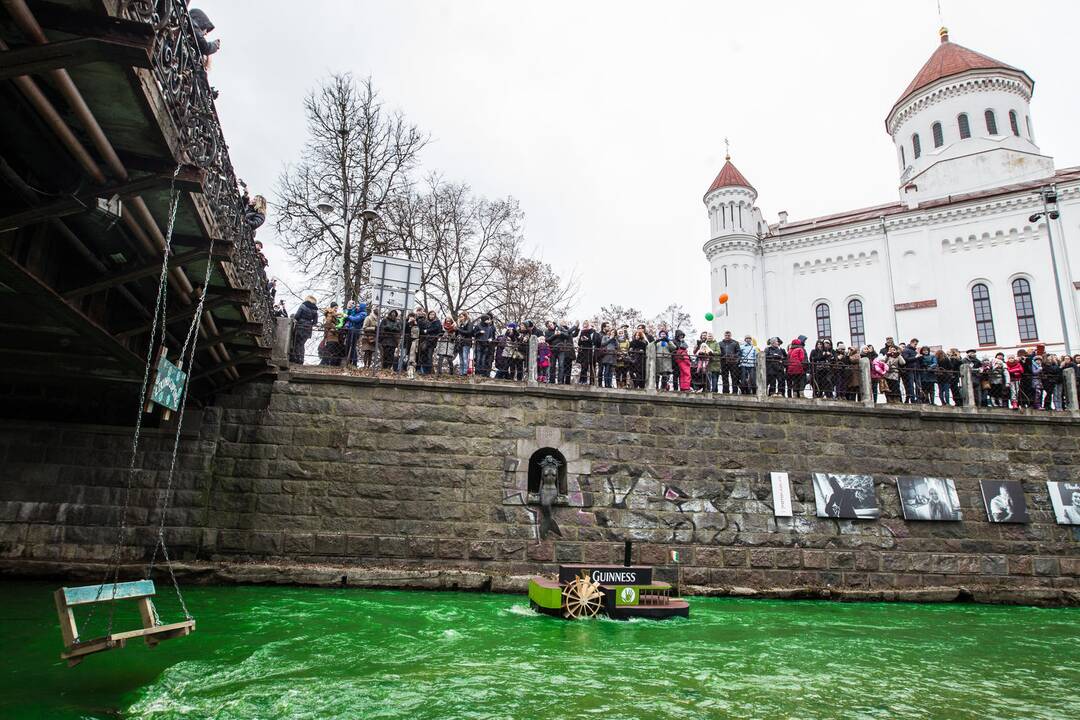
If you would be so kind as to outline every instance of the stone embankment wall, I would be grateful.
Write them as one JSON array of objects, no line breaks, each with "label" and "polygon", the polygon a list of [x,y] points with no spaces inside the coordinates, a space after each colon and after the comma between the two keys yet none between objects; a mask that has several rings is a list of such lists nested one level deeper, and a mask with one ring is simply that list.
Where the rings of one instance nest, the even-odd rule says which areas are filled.
[{"label": "stone embankment wall", "polygon": [[[175,555],[188,562],[241,561],[470,570],[497,576],[547,572],[562,562],[621,563],[624,539],[635,540],[635,561],[663,566],[660,577],[672,576],[668,551],[679,549],[684,583],[723,589],[904,598],[911,590],[946,588],[981,599],[1075,602],[1080,595],[1080,529],[1056,525],[1044,482],[1080,479],[1080,423],[1068,416],[950,409],[869,408],[825,402],[638,395],[615,391],[413,382],[296,374],[290,380],[244,388],[203,411],[182,442],[166,534]],[[74,564],[106,560],[115,537],[116,508],[123,502],[129,432],[82,426],[6,424],[0,425],[0,557],[9,569],[51,560]],[[160,491],[172,445],[171,432],[151,430],[143,440],[122,557],[138,561],[153,547]],[[811,472],[873,474],[882,518],[856,521],[816,518]],[[961,522],[904,522],[894,479],[903,474],[954,478],[964,514]],[[561,454],[568,487],[550,516],[556,528],[541,538],[541,511],[527,489],[529,459],[543,447]],[[989,524],[979,489],[980,479],[1014,479],[1023,482],[1030,518],[1028,525]],[[790,473],[794,517],[773,517],[769,472]]]}]

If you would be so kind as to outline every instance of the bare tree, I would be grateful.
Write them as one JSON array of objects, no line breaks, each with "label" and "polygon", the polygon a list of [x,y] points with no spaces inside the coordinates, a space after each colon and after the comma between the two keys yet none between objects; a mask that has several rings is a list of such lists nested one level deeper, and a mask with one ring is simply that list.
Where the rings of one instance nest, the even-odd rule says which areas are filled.
[{"label": "bare tree", "polygon": [[610,322],[616,329],[625,325],[633,328],[644,322],[644,316],[640,311],[632,307],[624,307],[620,305],[611,305],[607,306],[602,306],[598,315],[595,319],[599,322]]},{"label": "bare tree", "polygon": [[333,293],[341,292],[346,299],[356,297],[363,282],[371,254],[386,251],[395,235],[386,228],[375,228],[376,222],[366,210],[382,213],[406,187],[409,174],[428,138],[398,112],[386,111],[369,77],[359,85],[350,74],[332,74],[322,86],[308,95],[304,103],[309,135],[299,162],[286,168],[279,177],[276,200],[277,226],[285,250],[312,284]]},{"label": "bare tree", "polygon": [[692,323],[690,314],[686,312],[682,305],[676,304],[671,304],[657,315],[654,320],[657,325],[665,322],[668,326],[672,335],[678,330],[682,330],[688,335],[695,335],[696,331]]},{"label": "bare tree", "polygon": [[495,286],[495,291],[490,308],[493,313],[507,321],[533,320],[539,322],[547,319],[567,317],[573,306],[580,286],[574,274],[564,280],[549,264],[537,258],[527,256],[524,251],[524,241],[519,233],[508,238],[499,248],[493,264],[494,272],[492,280]]}]

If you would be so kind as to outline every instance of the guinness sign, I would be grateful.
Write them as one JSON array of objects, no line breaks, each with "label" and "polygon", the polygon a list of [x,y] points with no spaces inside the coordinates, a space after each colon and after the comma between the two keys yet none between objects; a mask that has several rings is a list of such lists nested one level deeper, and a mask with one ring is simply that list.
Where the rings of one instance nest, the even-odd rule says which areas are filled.
[{"label": "guinness sign", "polygon": [[652,583],[652,568],[639,566],[605,565],[594,566],[586,565],[560,565],[559,570],[559,583],[563,585],[571,582],[585,572],[592,581],[604,586],[648,585]]}]

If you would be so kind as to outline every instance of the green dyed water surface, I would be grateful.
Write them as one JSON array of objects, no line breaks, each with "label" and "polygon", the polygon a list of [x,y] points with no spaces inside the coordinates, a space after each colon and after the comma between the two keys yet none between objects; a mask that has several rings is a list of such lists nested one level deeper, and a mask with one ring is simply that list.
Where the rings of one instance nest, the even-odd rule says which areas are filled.
[{"label": "green dyed water surface", "polygon": [[1067,718],[1080,716],[1080,610],[956,605],[863,604],[719,599],[691,599],[691,620],[567,622],[533,614],[521,596],[447,593],[256,587],[190,588],[184,594],[199,624],[196,634],[148,649],[141,644],[91,657],[72,670],[59,661],[60,640],[49,585],[29,583],[0,584],[0,718],[426,718],[749,718]]}]

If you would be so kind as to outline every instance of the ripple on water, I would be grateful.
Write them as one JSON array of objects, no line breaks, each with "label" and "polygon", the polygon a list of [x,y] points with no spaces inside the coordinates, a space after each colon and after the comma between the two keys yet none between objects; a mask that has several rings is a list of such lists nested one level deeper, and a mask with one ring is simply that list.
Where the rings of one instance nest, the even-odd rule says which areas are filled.
[{"label": "ripple on water", "polygon": [[[113,707],[136,719],[217,718],[228,720],[295,718],[510,718],[584,716],[606,718],[746,717],[853,718],[1021,717],[1045,720],[1074,716],[1073,698],[1080,683],[1080,611],[945,605],[933,606],[693,599],[691,619],[666,622],[567,622],[533,612],[521,596],[284,588],[193,588],[185,593],[199,621],[199,633],[149,651],[140,646],[89,661],[73,673],[55,663],[54,619],[40,599],[47,587],[12,585],[0,597],[2,616],[38,618],[17,628],[21,657],[0,657],[0,677],[16,679],[20,693],[0,693],[0,717],[114,718]],[[28,634],[26,627],[41,627],[40,636]]]}]

